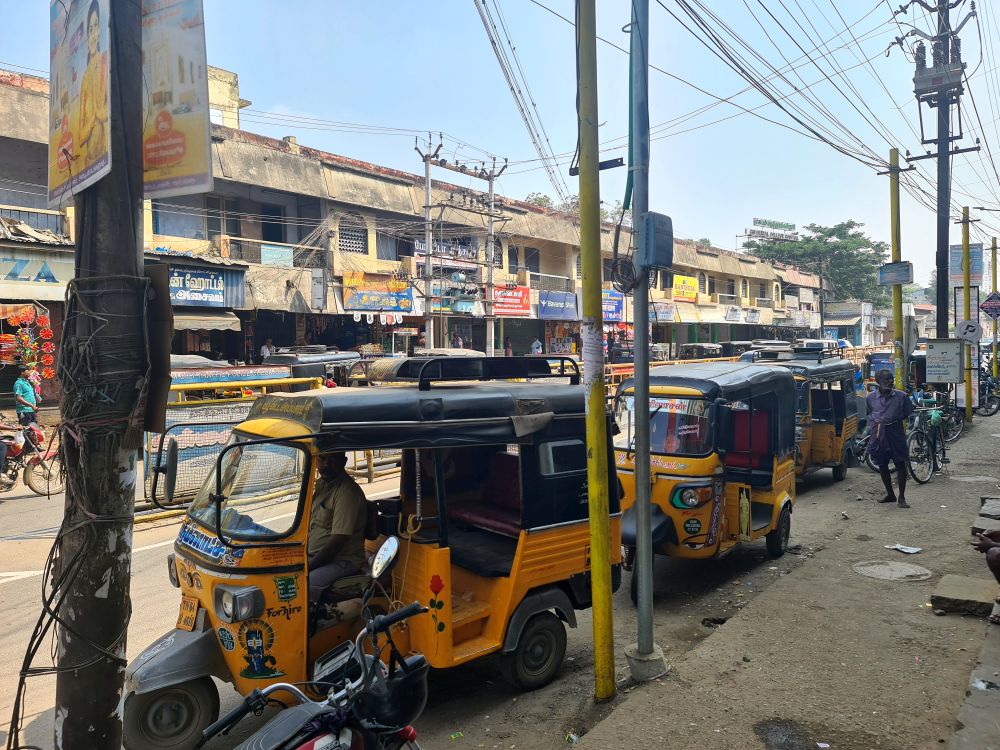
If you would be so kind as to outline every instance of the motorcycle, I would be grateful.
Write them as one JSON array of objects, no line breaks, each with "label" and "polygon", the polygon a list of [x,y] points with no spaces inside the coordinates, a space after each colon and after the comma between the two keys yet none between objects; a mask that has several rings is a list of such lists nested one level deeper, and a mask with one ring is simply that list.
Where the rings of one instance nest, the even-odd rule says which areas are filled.
[{"label": "motorcycle", "polygon": [[[422,654],[403,657],[393,642],[391,631],[393,626],[429,610],[416,602],[388,614],[374,614],[369,605],[376,583],[391,567],[399,551],[398,539],[390,537],[383,544],[372,562],[372,577],[363,597],[363,618],[367,623],[354,641],[346,641],[318,660],[313,680],[307,687],[327,694],[326,699],[314,701],[297,686],[287,683],[275,683],[261,690],[254,690],[232,711],[205,729],[197,747],[201,747],[213,737],[231,730],[249,713],[260,715],[276,693],[293,696],[299,704],[283,710],[239,746],[235,750],[420,750],[412,723],[422,714],[427,698],[427,677],[430,667]],[[388,663],[382,661],[381,655],[388,648]]]},{"label": "motorcycle", "polygon": [[46,437],[41,427],[35,422],[25,426],[0,421],[0,430],[6,431],[0,437],[7,448],[5,469],[0,474],[0,493],[9,492],[17,485],[18,475],[22,477],[24,484],[36,494],[42,496],[48,496],[60,493],[65,489],[65,478],[58,449],[49,448],[46,444]]}]

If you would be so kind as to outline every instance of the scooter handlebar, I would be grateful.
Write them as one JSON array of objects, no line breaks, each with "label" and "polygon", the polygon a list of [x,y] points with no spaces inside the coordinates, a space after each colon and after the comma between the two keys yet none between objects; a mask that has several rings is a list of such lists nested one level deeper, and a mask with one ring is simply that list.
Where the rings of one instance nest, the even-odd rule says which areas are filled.
[{"label": "scooter handlebar", "polygon": [[423,606],[419,602],[415,602],[387,615],[378,615],[370,622],[367,629],[369,633],[383,632],[389,629],[391,626],[418,614],[428,611],[428,608]]},{"label": "scooter handlebar", "polygon": [[209,726],[203,731],[201,739],[196,747],[200,748],[213,737],[230,729],[258,706],[266,705],[266,698],[260,691],[255,689],[252,693],[245,697],[238,706]]}]

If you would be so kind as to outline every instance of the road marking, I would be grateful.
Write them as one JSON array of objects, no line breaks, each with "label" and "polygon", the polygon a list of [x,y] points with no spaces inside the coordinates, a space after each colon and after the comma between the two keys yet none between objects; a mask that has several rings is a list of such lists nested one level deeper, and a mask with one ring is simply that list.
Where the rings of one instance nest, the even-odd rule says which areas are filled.
[{"label": "road marking", "polygon": [[[0,585],[41,575],[45,571],[8,571],[0,572]],[[137,553],[168,546],[174,544],[176,538],[172,538],[167,540],[134,548],[133,555]],[[262,523],[293,517],[297,514],[293,512],[262,519]]]},{"label": "road marking", "polygon": [[41,575],[44,571],[10,571],[6,572],[0,572],[0,585],[32,577]]}]

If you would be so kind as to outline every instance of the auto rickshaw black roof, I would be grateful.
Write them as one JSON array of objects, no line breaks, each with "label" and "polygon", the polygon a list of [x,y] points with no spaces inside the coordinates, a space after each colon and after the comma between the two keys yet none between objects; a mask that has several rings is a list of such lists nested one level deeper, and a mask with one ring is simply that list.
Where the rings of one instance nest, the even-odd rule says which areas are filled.
[{"label": "auto rickshaw black roof", "polygon": [[804,348],[796,348],[791,350],[771,349],[758,352],[757,364],[772,364],[784,367],[793,373],[814,382],[832,382],[854,377],[854,364],[840,356],[837,350],[823,350]]},{"label": "auto rickshaw black roof", "polygon": [[[788,403],[794,403],[795,384],[793,376],[786,368],[739,362],[706,362],[700,363],[669,365],[651,368],[649,380],[650,387],[670,387],[691,388],[701,392],[704,397],[711,400],[722,398],[732,401],[747,400],[756,396],[770,393],[789,398]],[[619,393],[634,386],[634,378],[623,382],[619,387]]]},{"label": "auto rickshaw black roof", "polygon": [[[365,446],[400,447],[434,447],[511,442],[542,429],[555,418],[584,416],[586,395],[579,383],[579,371],[572,359],[554,358],[414,358],[399,360],[398,379],[411,379],[417,386],[358,389],[320,389],[305,392],[262,396],[255,401],[246,421],[269,418],[291,420],[303,426],[304,431],[327,438],[340,449]],[[510,382],[499,378],[566,379],[571,383]],[[553,360],[566,370],[553,372]],[[493,381],[469,383],[470,379]]]}]

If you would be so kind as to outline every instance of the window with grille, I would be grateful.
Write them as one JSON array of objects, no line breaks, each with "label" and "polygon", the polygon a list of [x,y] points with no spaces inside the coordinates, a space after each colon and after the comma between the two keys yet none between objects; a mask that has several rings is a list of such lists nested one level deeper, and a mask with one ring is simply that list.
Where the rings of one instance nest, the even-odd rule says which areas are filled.
[{"label": "window with grille", "polygon": [[705,273],[699,273],[698,278],[698,289],[700,293],[707,293],[707,277]]},{"label": "window with grille", "polygon": [[735,280],[730,278],[726,280],[726,294],[728,295],[735,296]]},{"label": "window with grille", "polygon": [[767,290],[766,283],[762,282],[758,284],[758,298],[767,298]]},{"label": "window with grille", "polygon": [[394,261],[398,260],[398,251],[397,238],[391,235],[381,232],[376,232],[376,244],[377,258],[380,260],[387,260]]},{"label": "window with grille", "polygon": [[741,281],[741,297],[745,298],[749,296],[749,282],[745,279]]},{"label": "window with grille", "polygon": [[576,262],[575,266],[576,268],[576,277],[582,279],[582,254],[578,253],[576,257]]},{"label": "window with grille", "polygon": [[708,277],[708,294],[716,294],[716,279],[713,277]]},{"label": "window with grille", "polygon": [[225,199],[218,196],[209,195],[205,196],[206,222],[207,233],[210,239],[221,234],[236,237],[240,237],[240,220],[237,201],[232,199]]},{"label": "window with grille", "polygon": [[540,252],[537,248],[525,247],[525,268],[531,273],[540,273]]},{"label": "window with grille", "polygon": [[363,218],[356,214],[347,214],[339,220],[338,232],[339,236],[338,241],[340,251],[361,254],[368,254],[368,233],[367,226]]},{"label": "window with grille", "polygon": [[612,270],[612,263],[613,263],[611,259],[604,259],[602,262],[602,269],[603,275],[602,277],[604,281],[611,281],[613,277]]},{"label": "window with grille", "polygon": [[515,274],[520,270],[518,246],[508,245],[507,251],[508,265],[508,270],[510,274]]}]

